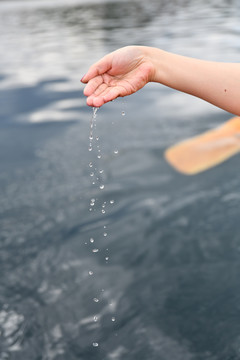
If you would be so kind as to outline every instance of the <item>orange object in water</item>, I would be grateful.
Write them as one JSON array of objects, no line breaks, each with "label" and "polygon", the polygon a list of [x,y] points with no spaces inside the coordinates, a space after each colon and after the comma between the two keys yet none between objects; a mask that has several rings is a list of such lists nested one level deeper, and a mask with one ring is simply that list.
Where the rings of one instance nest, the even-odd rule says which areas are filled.
[{"label": "orange object in water", "polygon": [[219,127],[187,140],[181,142],[167,149],[164,154],[167,161],[178,171],[187,175],[194,175],[213,167],[223,162],[240,151],[240,117],[234,117]]}]

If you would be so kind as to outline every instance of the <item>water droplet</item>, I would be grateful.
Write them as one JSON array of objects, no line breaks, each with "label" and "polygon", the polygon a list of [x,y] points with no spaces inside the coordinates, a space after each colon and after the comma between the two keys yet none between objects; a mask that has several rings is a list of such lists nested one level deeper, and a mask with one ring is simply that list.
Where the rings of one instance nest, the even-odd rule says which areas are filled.
[{"label": "water droplet", "polygon": [[97,316],[94,316],[93,320],[94,318],[94,322],[97,322],[98,320]]},{"label": "water droplet", "polygon": [[101,211],[104,215],[106,211],[103,209]]},{"label": "water droplet", "polygon": [[114,154],[116,154],[116,155],[120,152],[117,150],[118,149],[114,150]]},{"label": "water droplet", "polygon": [[105,170],[99,170],[99,172],[101,175],[104,171]]},{"label": "water droplet", "polygon": [[103,233],[103,236],[106,237],[108,235],[105,231],[105,233]]},{"label": "water droplet", "polygon": [[94,298],[93,301],[97,303],[99,302],[99,299],[98,298]]},{"label": "water droplet", "polygon": [[92,202],[91,201],[90,206],[94,206],[95,204],[96,203]]},{"label": "water droplet", "polygon": [[109,259],[109,257],[105,257],[105,260],[108,261]]},{"label": "water droplet", "polygon": [[92,147],[88,147],[90,148],[87,150],[92,151]]},{"label": "water droplet", "polygon": [[94,243],[94,239],[92,238],[90,238],[90,242],[93,243]]},{"label": "water droplet", "polygon": [[98,347],[100,345],[96,342],[93,342],[93,347]]},{"label": "water droplet", "polygon": [[96,118],[97,114],[98,107],[93,107],[93,117]]},{"label": "water droplet", "polygon": [[114,204],[115,201],[114,200],[110,200],[110,204]]},{"label": "water droplet", "polygon": [[99,251],[99,249],[96,248],[91,251],[94,253],[100,252]]},{"label": "water droplet", "polygon": [[96,157],[99,159],[101,159],[101,155],[100,154]]},{"label": "water droplet", "polygon": [[111,322],[114,322],[116,321],[116,318],[114,317],[113,316],[111,320],[113,321]]},{"label": "water droplet", "polygon": [[91,161],[89,164],[90,169],[93,165],[93,163]]},{"label": "water droplet", "polygon": [[96,136],[96,140],[98,141],[99,140],[99,136]]},{"label": "water droplet", "polygon": [[102,190],[103,189],[104,189],[105,186],[103,184],[98,187]]},{"label": "water droplet", "polygon": [[93,275],[93,271],[90,271],[88,272],[90,276]]},{"label": "water droplet", "polygon": [[122,116],[125,116],[125,111],[122,111]]},{"label": "water droplet", "polygon": [[93,137],[92,132],[89,137],[89,140],[93,140]]},{"label": "water droplet", "polygon": [[92,178],[94,176],[94,172],[91,172],[90,175]]}]

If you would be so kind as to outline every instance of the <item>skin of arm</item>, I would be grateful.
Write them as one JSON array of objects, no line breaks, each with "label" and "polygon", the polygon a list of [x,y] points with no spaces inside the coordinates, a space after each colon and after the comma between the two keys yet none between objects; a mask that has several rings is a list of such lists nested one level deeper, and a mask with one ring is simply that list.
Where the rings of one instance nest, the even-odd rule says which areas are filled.
[{"label": "skin of arm", "polygon": [[236,63],[226,63],[201,60],[171,53],[157,48],[141,46],[127,46],[107,55],[91,67],[81,81],[87,84],[83,93],[88,97],[87,102],[88,105],[98,107],[120,96],[127,96],[137,91],[149,82],[156,82],[177,90],[200,98],[233,114],[240,116],[240,64]]}]

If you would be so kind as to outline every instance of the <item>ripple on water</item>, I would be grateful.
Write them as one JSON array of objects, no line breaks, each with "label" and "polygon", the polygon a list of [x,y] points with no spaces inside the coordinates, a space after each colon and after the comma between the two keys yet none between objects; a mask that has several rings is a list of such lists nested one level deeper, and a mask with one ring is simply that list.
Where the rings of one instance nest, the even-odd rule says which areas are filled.
[{"label": "ripple on water", "polygon": [[21,344],[24,333],[24,316],[12,310],[4,310],[4,309],[0,311],[0,340],[1,348],[7,350],[13,351],[17,351],[21,349]]}]

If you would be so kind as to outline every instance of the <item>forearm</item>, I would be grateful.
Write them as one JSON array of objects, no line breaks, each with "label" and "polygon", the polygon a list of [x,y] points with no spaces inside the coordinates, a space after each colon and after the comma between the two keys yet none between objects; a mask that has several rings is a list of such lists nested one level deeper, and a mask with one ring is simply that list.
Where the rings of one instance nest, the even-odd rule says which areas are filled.
[{"label": "forearm", "polygon": [[225,63],[206,61],[177,55],[155,48],[146,47],[145,50],[147,55],[154,65],[154,70],[151,81],[158,82],[172,88],[198,97],[211,103],[227,111],[240,116],[240,64],[234,63]]}]

